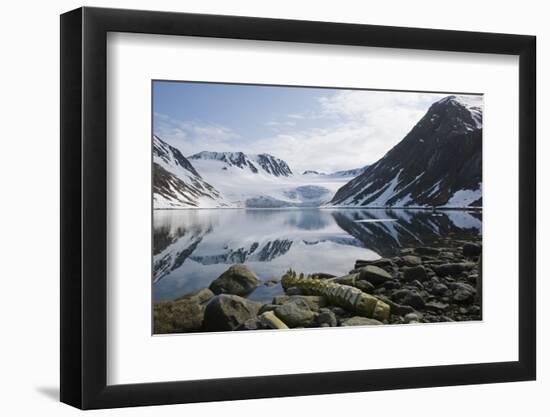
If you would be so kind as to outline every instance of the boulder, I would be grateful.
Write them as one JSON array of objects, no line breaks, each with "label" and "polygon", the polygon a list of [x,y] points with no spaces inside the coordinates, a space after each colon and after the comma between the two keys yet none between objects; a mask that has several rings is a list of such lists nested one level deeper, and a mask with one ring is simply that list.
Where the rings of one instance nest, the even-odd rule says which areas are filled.
[{"label": "boulder", "polygon": [[403,289],[395,291],[392,295],[392,299],[398,303],[410,306],[415,309],[421,309],[425,306],[425,301],[423,297],[416,290],[408,289]]},{"label": "boulder", "polygon": [[283,295],[279,296],[275,296],[273,300],[273,304],[280,305],[297,300],[301,300],[305,302],[310,310],[315,311],[319,311],[320,308],[326,306],[326,301],[324,297],[320,296],[313,296],[295,295],[289,296],[291,295]]},{"label": "boulder", "polygon": [[195,299],[192,298],[188,299],[183,299],[172,301],[161,302],[154,305],[153,312],[154,334],[174,333],[183,333],[201,330],[205,311],[204,306]]},{"label": "boulder", "polygon": [[482,249],[481,245],[473,243],[465,243],[462,249],[462,254],[466,257],[476,257],[482,254]]},{"label": "boulder", "polygon": [[258,317],[254,317],[247,320],[243,323],[241,324],[237,327],[234,329],[239,331],[246,330],[258,330],[263,329],[263,327]]},{"label": "boulder", "polygon": [[452,297],[455,302],[460,303],[472,303],[476,295],[476,289],[470,285],[465,283],[455,283],[452,287],[453,291],[453,295]]},{"label": "boulder", "polygon": [[383,323],[377,320],[360,316],[355,316],[348,319],[346,319],[341,322],[341,326],[363,326],[378,325],[382,325]]},{"label": "boulder", "polygon": [[238,264],[232,266],[209,285],[210,290],[216,294],[230,294],[242,296],[246,296],[259,286],[261,282],[254,272],[246,265]]},{"label": "boulder", "polygon": [[360,259],[355,261],[355,268],[359,269],[368,265],[372,265],[377,266],[381,268],[391,267],[394,265],[392,260],[387,258],[379,258],[381,259],[373,260],[362,260]]},{"label": "boulder", "polygon": [[403,280],[409,282],[416,280],[421,281],[426,281],[428,278],[428,276],[424,266],[420,265],[412,267],[405,267],[401,270],[403,270]]},{"label": "boulder", "polygon": [[214,293],[209,289],[208,288],[205,288],[201,289],[185,295],[177,299],[176,301],[180,300],[191,299],[195,300],[201,304],[202,304],[208,301],[213,297],[214,297]]},{"label": "boulder", "polygon": [[247,320],[256,317],[263,304],[254,302],[236,295],[221,294],[211,299],[206,306],[204,313],[204,329],[211,331],[219,331],[234,330]]},{"label": "boulder", "polygon": [[424,307],[425,309],[426,310],[431,311],[437,313],[439,313],[449,308],[448,304],[435,301],[433,301],[426,303]]},{"label": "boulder", "polygon": [[446,276],[452,276],[454,277],[460,275],[465,271],[469,270],[475,267],[475,263],[467,262],[462,262],[458,263],[446,263],[439,265],[434,266],[434,270],[437,275],[441,277]]},{"label": "boulder", "polygon": [[284,323],[271,311],[268,311],[263,313],[259,316],[259,320],[263,327],[269,329],[288,329],[288,326]]},{"label": "boulder", "polygon": [[404,317],[404,322],[408,324],[409,323],[418,323],[420,320],[420,314],[419,314],[415,312],[413,312],[406,314]]},{"label": "boulder", "polygon": [[437,296],[439,296],[443,295],[448,291],[448,287],[444,284],[439,282],[432,285],[431,293]]},{"label": "boulder", "polygon": [[[320,311],[316,321],[319,326],[328,327],[336,327],[337,325],[337,320],[336,316],[333,311],[327,308],[322,308]],[[325,324],[327,326],[322,326]]]},{"label": "boulder", "polygon": [[307,327],[313,324],[316,316],[315,313],[311,311],[307,302],[303,300],[297,299],[277,307],[274,311],[275,315],[284,322],[287,326],[292,328],[299,327]]},{"label": "boulder", "polygon": [[419,255],[423,255],[434,256],[439,254],[440,253],[440,249],[431,247],[418,247],[414,249],[414,252]]},{"label": "boulder", "polygon": [[408,266],[416,266],[421,264],[422,262],[420,257],[412,255],[405,255],[401,257],[402,264]]},{"label": "boulder", "polygon": [[337,283],[345,285],[354,286],[356,286],[356,283],[359,277],[359,273],[352,273],[354,274],[343,275],[345,276],[338,277],[331,279],[331,281]]},{"label": "boulder", "polygon": [[[366,293],[367,293],[371,295],[375,288],[373,284],[372,285],[369,281],[363,280],[357,280],[355,283],[355,287]],[[392,281],[387,281],[390,282]]]},{"label": "boulder", "polygon": [[392,279],[391,275],[383,269],[377,266],[373,265],[368,265],[368,266],[361,268],[359,277],[361,280],[365,280],[376,286],[380,285],[387,281]]},{"label": "boulder", "polygon": [[404,316],[410,313],[414,313],[415,312],[414,308],[408,305],[403,305],[395,302],[385,296],[380,296],[379,298],[384,302],[390,306],[390,313],[394,315],[403,316]]}]

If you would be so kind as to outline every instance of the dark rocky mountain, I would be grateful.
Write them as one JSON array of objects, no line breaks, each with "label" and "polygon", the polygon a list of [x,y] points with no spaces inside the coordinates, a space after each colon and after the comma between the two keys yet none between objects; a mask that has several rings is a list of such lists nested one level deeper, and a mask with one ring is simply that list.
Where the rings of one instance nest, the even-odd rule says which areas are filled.
[{"label": "dark rocky mountain", "polygon": [[154,208],[206,207],[222,207],[227,205],[219,191],[205,181],[188,160],[183,156],[179,150],[163,141],[158,137],[154,135],[153,140],[153,188]]},{"label": "dark rocky mountain", "polygon": [[336,210],[331,213],[339,227],[361,242],[363,246],[375,251],[384,258],[398,255],[400,248],[431,245],[440,238],[452,236],[459,239],[470,239],[477,238],[481,232],[482,218],[482,212],[478,210],[445,210],[441,211],[419,210],[367,209],[363,210]]},{"label": "dark rocky mountain", "polygon": [[247,170],[255,174],[261,171],[276,177],[287,177],[292,175],[292,171],[286,162],[269,154],[246,154],[242,152],[217,152],[203,151],[188,157],[192,160],[212,160],[224,162],[228,166],[232,166]]},{"label": "dark rocky mountain", "polygon": [[433,104],[424,116],[402,140],[377,162],[366,169],[364,173],[353,179],[339,189],[329,204],[344,206],[361,206],[370,207],[441,206],[456,207],[481,206],[482,156],[482,107],[472,106],[457,96],[449,96]]}]

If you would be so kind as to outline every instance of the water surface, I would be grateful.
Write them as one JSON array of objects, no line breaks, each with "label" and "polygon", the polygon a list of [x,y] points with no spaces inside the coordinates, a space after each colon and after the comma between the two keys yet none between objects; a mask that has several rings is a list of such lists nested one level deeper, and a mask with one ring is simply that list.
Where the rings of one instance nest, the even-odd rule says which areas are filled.
[{"label": "water surface", "polygon": [[[250,266],[262,280],[279,279],[286,270],[292,268],[303,273],[324,272],[340,276],[352,269],[356,259],[372,259],[396,255],[400,248],[423,245],[433,245],[439,237],[452,236],[462,240],[481,234],[481,212],[456,210],[442,211],[423,210],[347,209],[191,209],[187,210],[155,210],[153,217],[154,240],[153,247],[153,301],[170,300],[207,286],[232,264],[244,263]],[[261,285],[249,298],[268,302],[275,295],[282,293],[281,285],[267,286]]]}]

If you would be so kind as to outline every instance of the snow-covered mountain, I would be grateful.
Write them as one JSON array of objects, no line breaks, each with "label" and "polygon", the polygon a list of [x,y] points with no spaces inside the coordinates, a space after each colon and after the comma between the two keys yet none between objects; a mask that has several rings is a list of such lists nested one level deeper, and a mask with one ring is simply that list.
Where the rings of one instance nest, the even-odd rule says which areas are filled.
[{"label": "snow-covered mountain", "polygon": [[330,178],[352,178],[356,177],[364,172],[368,167],[368,165],[361,168],[357,168],[353,169],[337,171],[329,174],[321,172],[314,170],[307,170],[302,173],[302,175],[313,176],[324,176]]},{"label": "snow-covered mountain", "polygon": [[482,206],[481,184],[482,176],[482,108],[471,104],[462,97],[448,96],[432,105],[424,116],[402,140],[377,162],[339,189],[329,204],[337,206],[393,207],[416,206],[440,206],[453,207]]},{"label": "snow-covered mountain", "polygon": [[223,163],[225,167],[236,167],[255,174],[260,172],[277,177],[287,177],[293,174],[287,163],[280,159],[268,154],[246,154],[242,152],[212,152],[204,151],[188,157],[192,160],[211,161],[215,161]]},{"label": "snow-covered mountain", "polygon": [[337,171],[330,174],[327,174],[331,177],[341,177],[354,178],[363,173],[369,166],[367,165],[361,168],[357,168],[348,170]]},{"label": "snow-covered mountain", "polygon": [[153,199],[155,208],[213,207],[224,207],[229,205],[218,190],[203,179],[190,162],[183,156],[179,150],[171,146],[155,135],[153,135]]},{"label": "snow-covered mountain", "polygon": [[327,203],[333,197],[335,192],[348,180],[343,177],[333,177],[310,173],[294,174],[288,164],[283,160],[268,154],[248,154],[241,152],[214,152],[205,151],[189,156],[189,160],[205,180],[219,191],[233,207],[268,208],[293,207],[314,207]]}]

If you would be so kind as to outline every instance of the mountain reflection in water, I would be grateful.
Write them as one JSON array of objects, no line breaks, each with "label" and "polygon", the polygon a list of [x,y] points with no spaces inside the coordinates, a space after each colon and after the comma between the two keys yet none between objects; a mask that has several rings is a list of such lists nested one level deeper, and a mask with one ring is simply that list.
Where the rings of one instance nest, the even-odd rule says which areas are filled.
[{"label": "mountain reflection in water", "polygon": [[[481,231],[481,211],[450,210],[446,211],[387,209],[267,209],[252,210],[239,209],[192,209],[188,210],[155,210],[153,220],[153,301],[170,300],[207,286],[232,264],[244,263],[250,266],[262,280],[279,279],[286,270],[291,268],[304,273],[323,272],[339,275],[346,274],[353,266],[356,259],[374,259],[398,254],[400,248],[434,244],[435,239],[451,235],[458,239],[479,235]],[[268,302],[273,296],[283,293],[279,284],[269,287],[262,284],[249,298]]]}]

